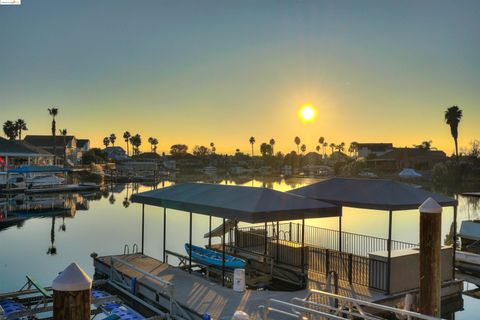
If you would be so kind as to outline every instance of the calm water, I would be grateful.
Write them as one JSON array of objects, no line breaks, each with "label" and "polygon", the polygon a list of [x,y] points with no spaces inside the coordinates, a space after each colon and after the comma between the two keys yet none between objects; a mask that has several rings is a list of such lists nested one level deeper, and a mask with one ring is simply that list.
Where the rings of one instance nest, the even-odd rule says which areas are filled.
[{"label": "calm water", "polygon": [[[93,275],[93,264],[90,255],[93,251],[103,255],[123,253],[125,243],[130,246],[141,243],[141,205],[129,203],[129,197],[132,193],[150,190],[152,187],[135,184],[110,185],[105,192],[76,195],[61,195],[26,198],[22,195],[8,201],[0,199],[0,293],[18,289],[25,283],[25,275],[31,275],[47,287],[57,274],[73,261],[79,263],[89,274]],[[386,238],[388,227],[388,212],[344,208],[343,230],[351,232]],[[163,208],[146,207],[145,254],[161,259],[163,244]],[[167,228],[167,249],[183,253],[184,243],[188,241],[188,213],[168,209]],[[419,214],[415,210],[394,212],[393,225],[393,239],[403,241],[417,243],[419,230]],[[214,182],[254,186],[262,186],[284,191],[302,186],[317,181],[305,178],[287,180],[275,179],[264,181],[251,180],[235,181],[220,180]],[[479,200],[459,196],[458,221],[480,217]],[[475,319],[480,312],[480,300],[464,295],[465,310],[456,313],[456,319]],[[194,214],[193,223],[194,228],[193,242],[197,244],[206,244],[203,234],[208,231],[208,217]],[[306,220],[307,224],[326,228],[337,229],[338,218]],[[451,228],[453,210],[447,207],[443,213],[442,230],[445,239]],[[213,226],[219,225],[222,220],[213,218]],[[475,285],[467,284],[466,289],[475,289]]]}]

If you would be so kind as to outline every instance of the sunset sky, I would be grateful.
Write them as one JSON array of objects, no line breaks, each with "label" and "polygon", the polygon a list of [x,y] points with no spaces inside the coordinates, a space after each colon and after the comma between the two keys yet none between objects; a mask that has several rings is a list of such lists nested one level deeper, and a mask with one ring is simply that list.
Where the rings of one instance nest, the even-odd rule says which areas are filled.
[{"label": "sunset sky", "polygon": [[[98,1],[22,0],[22,6],[0,6],[0,122],[22,118],[28,123],[29,134],[50,134],[50,122],[47,107],[59,106],[57,126],[80,138],[89,138],[94,145],[100,145],[103,137],[113,132],[120,137],[125,130],[142,135],[144,151],[149,148],[146,140],[152,135],[159,140],[159,151],[166,151],[174,142],[190,145],[215,143],[219,152],[232,152],[237,148],[249,153],[249,137],[254,135],[258,145],[274,137],[277,143],[274,149],[286,152],[294,149],[293,139],[297,134],[312,152],[320,135],[330,142],[392,142],[397,146],[411,146],[425,140],[433,140],[433,145],[451,153],[454,147],[448,126],[444,124],[443,113],[448,106],[457,105],[464,111],[464,118],[460,125],[459,147],[467,147],[470,141],[480,136],[480,1],[357,1],[298,1],[260,1],[104,0]],[[298,110],[302,104],[310,104],[317,109],[316,120],[305,124],[297,118]]]}]

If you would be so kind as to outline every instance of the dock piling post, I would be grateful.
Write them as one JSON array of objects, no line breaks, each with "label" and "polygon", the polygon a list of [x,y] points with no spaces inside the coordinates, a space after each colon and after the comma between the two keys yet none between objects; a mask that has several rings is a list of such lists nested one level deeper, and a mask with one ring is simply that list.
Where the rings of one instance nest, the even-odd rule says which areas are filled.
[{"label": "dock piling post", "polygon": [[72,263],[54,279],[52,286],[53,292],[53,320],[60,320],[67,319],[74,320],[90,320],[91,304],[91,294],[92,280],[76,263]]},{"label": "dock piling post", "polygon": [[388,253],[387,262],[387,294],[390,294],[391,290],[391,253],[392,247],[391,249],[392,236],[392,232],[393,214],[392,210],[389,210],[389,221],[388,232],[387,249]]},{"label": "dock piling post", "polygon": [[420,271],[420,312],[427,315],[440,317],[441,313],[441,222],[442,207],[432,198],[428,198],[419,208],[420,214]]},{"label": "dock piling post", "polygon": [[457,240],[457,206],[459,205],[455,205],[453,208],[453,241],[452,245],[453,249],[452,266],[452,280],[456,279],[455,278],[455,268],[456,260]]}]

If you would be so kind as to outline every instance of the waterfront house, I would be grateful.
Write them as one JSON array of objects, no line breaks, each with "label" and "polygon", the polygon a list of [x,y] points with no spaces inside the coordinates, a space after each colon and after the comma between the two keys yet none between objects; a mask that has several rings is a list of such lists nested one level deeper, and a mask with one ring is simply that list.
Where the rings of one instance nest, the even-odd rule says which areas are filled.
[{"label": "waterfront house", "polygon": [[82,161],[81,160],[84,154],[90,150],[90,140],[88,139],[77,139],[76,142],[76,148],[75,153],[76,151],[76,157],[78,161]]},{"label": "waterfront house", "polygon": [[125,151],[122,147],[118,146],[113,146],[111,147],[107,147],[103,149],[103,151],[107,156],[109,159],[113,159],[115,161],[124,161],[131,160],[130,157],[127,156]]},{"label": "waterfront house", "polygon": [[27,135],[24,140],[28,143],[37,147],[39,147],[53,154],[54,152],[54,144],[55,148],[56,158],[57,164],[63,164],[64,160],[63,159],[65,154],[67,158],[67,162],[71,165],[79,163],[84,152],[83,149],[88,148],[89,143],[81,143],[81,149],[78,149],[77,142],[79,141],[73,136],[69,135],[67,136],[57,135],[54,140],[53,136],[49,135]]},{"label": "waterfront house", "polygon": [[431,169],[435,164],[443,162],[447,160],[445,152],[438,150],[433,150],[418,148],[394,148],[394,149],[374,159],[367,159],[368,166],[374,168],[382,170],[400,170],[404,168],[427,169]]},{"label": "waterfront house", "polygon": [[394,149],[392,143],[358,143],[357,148],[357,153],[360,158],[376,157],[380,156]]},{"label": "waterfront house", "polygon": [[23,165],[50,165],[53,161],[53,154],[43,149],[30,144],[24,141],[14,140],[7,140],[3,138],[0,138],[0,171],[4,171]]}]

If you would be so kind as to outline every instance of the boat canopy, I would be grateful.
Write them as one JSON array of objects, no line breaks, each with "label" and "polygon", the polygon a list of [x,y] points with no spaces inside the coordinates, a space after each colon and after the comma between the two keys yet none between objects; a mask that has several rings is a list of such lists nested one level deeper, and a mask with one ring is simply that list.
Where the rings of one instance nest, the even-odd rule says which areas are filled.
[{"label": "boat canopy", "polygon": [[68,168],[64,168],[57,166],[21,166],[21,167],[9,170],[8,169],[8,173],[26,174],[27,173],[60,173],[71,172],[72,170]]},{"label": "boat canopy", "polygon": [[132,195],[132,202],[174,209],[228,219],[251,223],[256,223],[272,221],[278,221],[341,216],[341,208],[335,205],[324,202],[265,188],[199,183],[185,183]]},{"label": "boat canopy", "polygon": [[479,241],[480,239],[480,220],[475,220],[477,221],[462,221],[460,230],[459,235],[460,237],[472,240]]},{"label": "boat canopy", "polygon": [[436,201],[442,206],[456,206],[458,201],[452,198],[437,194],[403,183],[391,180],[379,179],[337,178],[332,178],[327,180],[289,191],[290,193],[335,204],[341,206],[380,210],[404,210],[417,209],[424,201],[430,197]]}]

